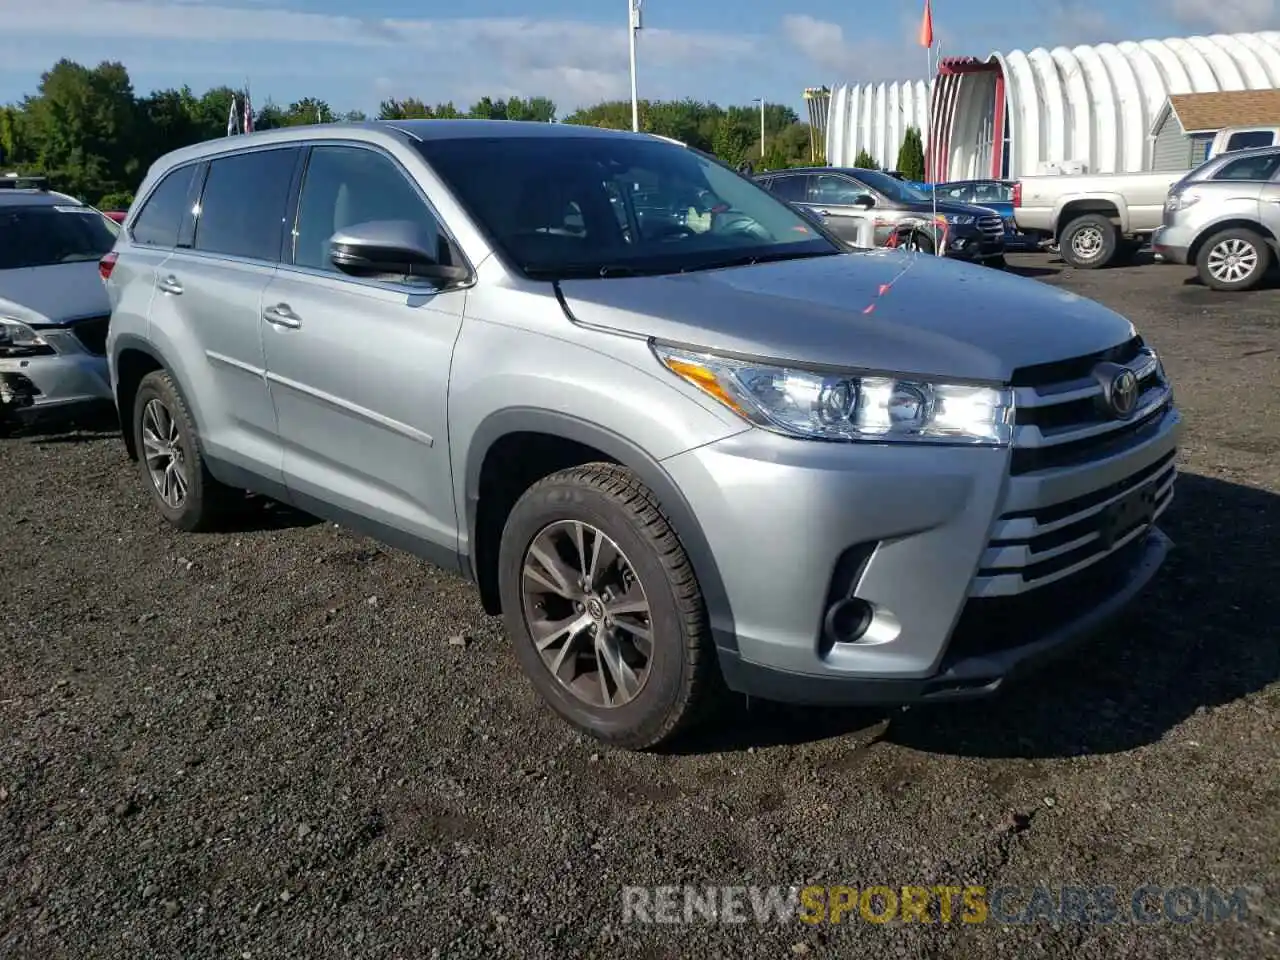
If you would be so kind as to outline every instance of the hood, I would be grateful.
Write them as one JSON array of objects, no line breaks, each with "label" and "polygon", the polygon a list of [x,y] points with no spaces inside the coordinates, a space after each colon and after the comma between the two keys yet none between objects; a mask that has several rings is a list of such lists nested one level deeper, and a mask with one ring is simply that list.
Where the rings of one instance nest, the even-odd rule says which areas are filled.
[{"label": "hood", "polygon": [[1095,302],[1039,282],[950,259],[881,249],[760,265],[662,276],[562,281],[561,290],[572,317],[585,324],[723,352],[841,367],[1003,382],[1019,367],[1085,355],[1121,344],[1136,332],[1126,319]]},{"label": "hood", "polygon": [[80,318],[110,314],[111,308],[96,260],[17,269],[0,270],[0,312],[15,316],[27,323],[42,325],[61,325]]},{"label": "hood", "polygon": [[[993,209],[987,207],[950,201],[938,201],[935,208],[939,214],[965,215],[976,217],[998,215]],[[911,212],[930,213],[934,210],[934,202],[930,201],[915,201],[899,204],[902,208]]]}]

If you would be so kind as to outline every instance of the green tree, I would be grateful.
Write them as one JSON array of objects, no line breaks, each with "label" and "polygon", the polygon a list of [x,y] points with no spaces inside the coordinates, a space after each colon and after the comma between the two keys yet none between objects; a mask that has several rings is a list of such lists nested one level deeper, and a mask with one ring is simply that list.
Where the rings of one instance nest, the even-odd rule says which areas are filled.
[{"label": "green tree", "polygon": [[915,181],[923,180],[925,169],[925,159],[923,145],[920,130],[913,126],[907,130],[897,158],[897,170],[904,174],[908,179]]},{"label": "green tree", "polygon": [[139,174],[139,112],[127,71],[119,62],[104,62],[91,69],[64,58],[42,76],[37,96],[25,99],[23,106],[26,117],[23,126],[30,139],[34,161],[59,188],[95,202],[103,193],[129,185]]},{"label": "green tree", "polygon": [[305,97],[300,100],[293,102],[284,110],[282,119],[284,126],[294,126],[334,122],[336,118],[330,106],[325,101],[309,97]]},{"label": "green tree", "polygon": [[854,167],[864,169],[878,170],[879,166],[866,149],[861,149],[856,156],[854,163]]},{"label": "green tree", "polygon": [[753,140],[750,131],[739,122],[735,122],[727,117],[723,117],[717,127],[710,151],[725,163],[735,167],[748,159]]}]

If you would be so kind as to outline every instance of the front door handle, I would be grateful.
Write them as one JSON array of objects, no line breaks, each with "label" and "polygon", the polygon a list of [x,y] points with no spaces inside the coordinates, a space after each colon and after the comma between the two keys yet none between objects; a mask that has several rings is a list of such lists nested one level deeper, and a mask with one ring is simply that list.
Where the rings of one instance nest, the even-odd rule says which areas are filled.
[{"label": "front door handle", "polygon": [[183,288],[181,284],[175,276],[171,274],[166,277],[158,279],[156,283],[157,289],[165,293],[173,295],[179,295],[183,293]]},{"label": "front door handle", "polygon": [[301,325],[301,320],[291,309],[288,304],[282,303],[265,308],[263,315],[264,320],[276,326],[291,329],[298,329]]}]

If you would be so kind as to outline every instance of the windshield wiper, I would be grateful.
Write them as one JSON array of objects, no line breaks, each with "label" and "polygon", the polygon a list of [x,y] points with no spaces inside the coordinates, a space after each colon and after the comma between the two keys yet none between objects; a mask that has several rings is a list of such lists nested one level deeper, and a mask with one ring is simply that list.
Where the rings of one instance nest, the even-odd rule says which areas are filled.
[{"label": "windshield wiper", "polygon": [[815,258],[840,254],[839,250],[821,251],[811,251],[777,251],[769,253],[759,253],[724,259],[682,268],[680,272],[688,272],[744,266],[750,266],[766,263],[790,260]]},{"label": "windshield wiper", "polygon": [[617,264],[603,264],[597,265],[532,266],[527,264],[522,268],[530,278],[551,280],[634,277],[662,273],[676,272],[668,269],[643,268]]}]

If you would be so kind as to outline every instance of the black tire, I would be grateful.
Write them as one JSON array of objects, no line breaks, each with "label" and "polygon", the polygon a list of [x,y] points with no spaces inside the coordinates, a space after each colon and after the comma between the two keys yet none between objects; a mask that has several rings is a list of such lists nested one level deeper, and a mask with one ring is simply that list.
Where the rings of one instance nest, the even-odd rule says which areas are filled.
[{"label": "black tire", "polygon": [[[506,521],[499,554],[499,586],[507,631],[525,673],[541,697],[566,721],[598,740],[626,749],[641,750],[658,746],[680,733],[708,702],[718,676],[703,597],[687,555],[652,493],[628,469],[609,463],[593,463],[556,473],[538,482],[522,495]],[[648,602],[648,625],[652,639],[646,677],[633,699],[614,707],[589,703],[555,676],[537,648],[525,608],[525,557],[538,536],[562,522],[586,523],[611,539],[627,560]]]},{"label": "black tire", "polygon": [[931,238],[925,234],[918,232],[912,232],[907,239],[908,249],[914,249],[922,254],[929,255],[935,255],[935,245]]},{"label": "black tire", "polygon": [[[143,378],[136,393],[131,423],[141,477],[160,513],[174,526],[188,532],[206,531],[218,528],[231,511],[235,492],[213,478],[204,461],[198,434],[188,408],[174,382],[166,371],[153,371]],[[171,417],[181,461],[181,470],[186,482],[185,492],[178,504],[167,501],[153,478],[144,437],[144,420],[151,402],[157,402]]]},{"label": "black tire", "polygon": [[1107,266],[1113,261],[1120,241],[1119,231],[1109,218],[1100,214],[1085,214],[1070,221],[1064,229],[1059,240],[1059,252],[1065,262],[1076,269],[1096,269]]},{"label": "black tire", "polygon": [[[1273,260],[1271,248],[1259,234],[1244,228],[1231,228],[1212,235],[1201,245],[1196,258],[1196,266],[1199,277],[1206,286],[1218,291],[1243,291],[1255,288],[1262,282]],[[1232,254],[1241,257],[1252,257],[1254,266],[1251,271],[1231,280],[1225,268],[1217,263],[1220,256],[1224,257]]]},{"label": "black tire", "polygon": [[1003,270],[1008,266],[1006,256],[1002,254],[991,258],[985,261],[986,265],[996,269]]}]

